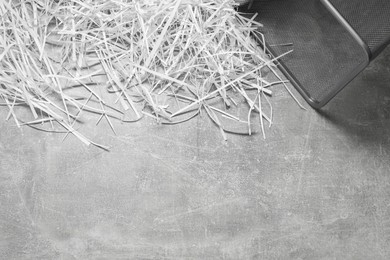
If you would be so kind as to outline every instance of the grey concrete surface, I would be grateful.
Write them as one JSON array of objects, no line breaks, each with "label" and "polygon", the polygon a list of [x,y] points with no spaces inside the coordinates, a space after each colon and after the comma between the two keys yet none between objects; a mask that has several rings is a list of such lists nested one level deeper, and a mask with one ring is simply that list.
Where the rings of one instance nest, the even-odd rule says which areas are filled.
[{"label": "grey concrete surface", "polygon": [[71,136],[62,142],[63,135],[40,132],[27,127],[18,130],[11,121],[4,121],[7,111],[1,108],[0,135],[0,259],[390,259],[390,48],[321,111],[315,111],[308,106],[306,111],[299,108],[282,87],[273,88],[274,125],[266,131],[266,140],[259,134],[251,136],[228,135],[229,140],[224,142],[218,130],[204,117],[176,126],[160,126],[148,120],[133,124],[116,124],[117,136],[104,124],[99,127],[85,126],[95,141],[111,145],[111,151],[107,152],[95,147],[87,147]]}]

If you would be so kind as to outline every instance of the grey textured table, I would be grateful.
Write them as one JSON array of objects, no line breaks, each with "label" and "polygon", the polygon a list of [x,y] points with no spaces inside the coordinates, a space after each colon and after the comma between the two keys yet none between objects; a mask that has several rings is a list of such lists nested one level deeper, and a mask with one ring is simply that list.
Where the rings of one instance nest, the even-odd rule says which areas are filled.
[{"label": "grey textured table", "polygon": [[[251,136],[228,135],[229,142],[223,141],[218,130],[205,118],[198,118],[182,125],[166,127],[146,121],[130,125],[117,125],[118,136],[113,135],[108,126],[91,127],[90,134],[95,140],[112,145],[112,151],[106,152],[94,147],[88,148],[71,136],[61,143],[61,135],[42,133],[29,128],[17,129],[12,122],[0,121],[0,259],[333,259],[390,259],[390,48],[386,51],[319,113],[307,106],[307,111],[301,110],[281,87],[274,88],[274,125],[266,131],[266,140],[259,134]],[[7,111],[0,109],[0,118],[4,119]]]}]

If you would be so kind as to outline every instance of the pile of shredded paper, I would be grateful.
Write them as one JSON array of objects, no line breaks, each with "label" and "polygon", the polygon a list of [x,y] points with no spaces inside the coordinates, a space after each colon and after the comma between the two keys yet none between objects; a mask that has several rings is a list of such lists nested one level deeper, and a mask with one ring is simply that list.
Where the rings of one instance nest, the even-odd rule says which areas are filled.
[{"label": "pile of shredded paper", "polygon": [[[100,119],[107,120],[114,131],[113,119],[131,123],[147,116],[163,124],[176,124],[193,118],[201,113],[205,113],[219,127],[225,138],[221,117],[246,125],[251,134],[251,118],[257,116],[264,132],[264,121],[272,122],[272,111],[268,98],[271,94],[270,85],[285,83],[275,73],[273,63],[259,46],[264,46],[263,36],[257,30],[262,25],[239,14],[236,10],[237,4],[232,0],[5,0],[0,2],[0,100],[2,107],[9,109],[7,119],[11,119],[19,126],[28,125],[49,131],[61,129],[67,134],[73,134],[86,144],[98,145],[77,127],[85,113],[97,114]],[[239,104],[247,106],[247,115],[241,118],[232,112]],[[268,82],[263,74],[266,70],[276,75],[274,82]]]}]

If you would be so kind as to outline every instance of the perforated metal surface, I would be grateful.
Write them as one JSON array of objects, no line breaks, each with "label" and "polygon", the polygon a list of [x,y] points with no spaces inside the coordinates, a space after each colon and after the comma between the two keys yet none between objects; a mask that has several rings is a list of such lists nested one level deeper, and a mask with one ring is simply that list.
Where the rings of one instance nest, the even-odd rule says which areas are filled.
[{"label": "perforated metal surface", "polygon": [[[351,35],[345,27],[340,24],[319,0],[262,0],[254,2],[249,12],[258,13],[257,20],[264,25],[263,31],[272,53],[276,56],[293,49],[293,53],[281,58],[281,68],[308,102],[315,107],[320,107],[325,104],[335,95],[368,64],[368,56],[364,49]],[[289,47],[283,44],[293,43]]]},{"label": "perforated metal surface", "polygon": [[356,32],[367,45],[371,52],[374,59],[390,42],[390,0],[324,0],[324,3],[332,5],[341,15],[345,20]]}]

